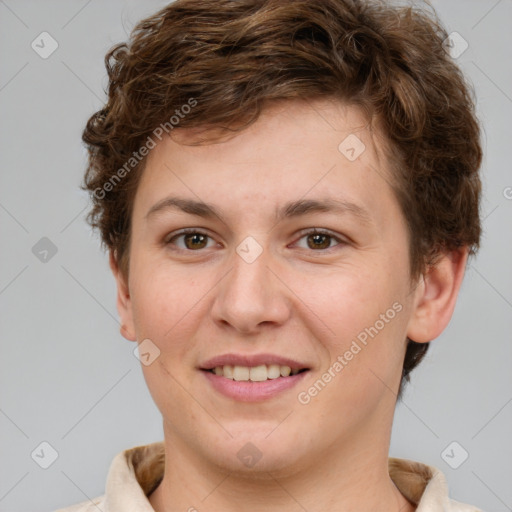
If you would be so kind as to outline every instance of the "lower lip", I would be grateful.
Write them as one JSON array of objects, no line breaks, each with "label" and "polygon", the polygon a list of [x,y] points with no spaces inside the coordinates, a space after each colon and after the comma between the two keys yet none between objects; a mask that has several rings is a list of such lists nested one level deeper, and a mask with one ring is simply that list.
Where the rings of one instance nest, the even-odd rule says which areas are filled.
[{"label": "lower lip", "polygon": [[284,391],[290,389],[299,383],[309,371],[305,371],[288,377],[281,377],[260,382],[244,381],[237,381],[213,374],[211,371],[201,371],[215,390],[226,396],[238,401],[249,402],[254,402],[267,400],[272,398]]}]

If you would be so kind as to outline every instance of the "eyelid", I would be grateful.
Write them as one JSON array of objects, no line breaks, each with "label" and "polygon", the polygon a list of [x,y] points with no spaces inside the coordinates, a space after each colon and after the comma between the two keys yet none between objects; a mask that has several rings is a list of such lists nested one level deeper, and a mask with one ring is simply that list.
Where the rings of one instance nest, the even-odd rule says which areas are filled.
[{"label": "eyelid", "polygon": [[177,230],[167,234],[164,239],[166,243],[178,236],[188,234],[200,234],[208,236],[211,236],[204,229],[200,228],[184,228]]}]

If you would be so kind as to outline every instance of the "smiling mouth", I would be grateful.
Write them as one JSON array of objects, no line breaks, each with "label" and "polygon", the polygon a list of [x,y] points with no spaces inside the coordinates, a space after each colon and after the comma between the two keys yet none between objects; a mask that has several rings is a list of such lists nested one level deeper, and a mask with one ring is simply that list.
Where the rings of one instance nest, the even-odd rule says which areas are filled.
[{"label": "smiling mouth", "polygon": [[293,376],[310,370],[307,368],[300,369],[296,368],[292,369],[290,366],[275,364],[269,365],[260,365],[251,367],[247,366],[231,365],[216,366],[216,367],[202,370],[212,373],[217,376],[236,381],[260,382]]}]

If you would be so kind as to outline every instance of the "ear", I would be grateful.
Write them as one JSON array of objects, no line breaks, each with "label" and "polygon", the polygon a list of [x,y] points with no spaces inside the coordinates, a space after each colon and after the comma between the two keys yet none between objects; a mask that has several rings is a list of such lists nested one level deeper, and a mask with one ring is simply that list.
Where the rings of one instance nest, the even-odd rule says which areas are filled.
[{"label": "ear", "polygon": [[120,333],[126,339],[130,341],[136,341],[131,301],[129,292],[129,288],[125,277],[119,268],[119,266],[115,255],[111,250],[109,257],[109,264],[117,284],[117,307],[121,322]]},{"label": "ear", "polygon": [[464,274],[468,256],[468,247],[463,248],[445,253],[423,276],[415,291],[414,309],[412,312],[408,327],[407,336],[412,340],[419,343],[423,343],[431,341],[439,336],[447,326],[452,316]]}]

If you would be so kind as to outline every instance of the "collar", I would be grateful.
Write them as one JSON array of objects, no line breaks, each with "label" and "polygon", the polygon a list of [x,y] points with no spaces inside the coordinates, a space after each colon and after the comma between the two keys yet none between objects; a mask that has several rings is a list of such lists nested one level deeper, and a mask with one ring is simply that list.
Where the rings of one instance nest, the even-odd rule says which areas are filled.
[{"label": "collar", "polygon": [[[154,512],[147,497],[156,489],[163,477],[165,465],[165,450],[163,441],[151,444],[132,448],[119,453],[113,460],[108,475],[105,492],[105,512]],[[454,501],[449,498],[446,480],[441,471],[434,467],[410,460],[389,457],[388,461],[390,477],[403,495],[417,506],[416,512],[482,512],[477,508]]]}]

